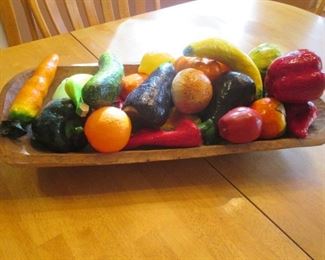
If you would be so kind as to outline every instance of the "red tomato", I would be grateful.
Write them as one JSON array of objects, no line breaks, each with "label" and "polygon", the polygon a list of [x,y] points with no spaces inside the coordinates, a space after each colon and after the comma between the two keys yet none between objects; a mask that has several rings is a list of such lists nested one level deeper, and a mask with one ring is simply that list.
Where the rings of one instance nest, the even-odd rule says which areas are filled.
[{"label": "red tomato", "polygon": [[229,111],[223,116],[219,119],[218,124],[219,133],[221,137],[230,142],[235,143],[247,143],[258,139],[261,133],[262,127],[262,119],[260,115],[254,110],[250,108],[246,107],[238,107]]}]

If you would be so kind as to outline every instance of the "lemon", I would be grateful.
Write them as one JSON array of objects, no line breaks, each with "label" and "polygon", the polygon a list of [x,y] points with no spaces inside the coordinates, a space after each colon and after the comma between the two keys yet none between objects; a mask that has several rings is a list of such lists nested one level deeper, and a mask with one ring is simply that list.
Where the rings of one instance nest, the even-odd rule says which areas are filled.
[{"label": "lemon", "polygon": [[168,62],[169,62],[173,63],[175,60],[175,58],[170,55],[170,54],[162,52],[148,52],[147,54],[146,52],[142,58],[142,59],[138,68],[138,72],[141,73],[147,74],[148,75],[152,73],[155,70],[162,64]]},{"label": "lemon", "polygon": [[263,84],[261,76],[259,70],[251,58],[245,53],[237,47],[231,43],[223,39],[219,38],[208,38],[192,43],[186,47],[183,52],[185,56],[191,56],[204,57],[214,59],[223,63],[229,66],[232,70],[243,73],[247,75],[252,78],[255,83],[256,89],[256,99],[261,98],[263,94]]}]

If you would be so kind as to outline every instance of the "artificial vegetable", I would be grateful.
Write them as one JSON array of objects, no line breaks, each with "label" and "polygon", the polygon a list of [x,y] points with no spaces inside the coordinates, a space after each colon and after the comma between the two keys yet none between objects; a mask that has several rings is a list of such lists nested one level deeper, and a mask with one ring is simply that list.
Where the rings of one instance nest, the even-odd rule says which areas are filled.
[{"label": "artificial vegetable", "polygon": [[173,103],[176,108],[181,112],[185,114],[195,114],[204,110],[209,104],[212,98],[213,94],[213,88],[211,82],[207,76],[201,71],[197,69],[192,68],[184,69],[177,73],[172,83],[171,92]]},{"label": "artificial vegetable", "polygon": [[215,121],[214,117],[211,118],[198,124],[198,126],[201,132],[204,144],[207,145],[209,145],[216,144],[217,140],[217,134]]},{"label": "artificial vegetable", "polygon": [[203,72],[211,81],[215,80],[224,73],[230,70],[230,68],[226,65],[213,59],[194,57],[180,56],[174,63],[175,68],[177,72],[187,68],[192,68],[197,69]]},{"label": "artificial vegetable", "polygon": [[162,130],[170,131],[175,129],[175,128],[178,124],[180,120],[185,118],[189,119],[195,123],[195,124],[199,124],[201,122],[200,118],[196,115],[184,114],[177,110],[176,107],[173,107],[167,120],[160,128]]},{"label": "artificial vegetable", "polygon": [[96,109],[100,107],[112,105],[120,93],[120,85],[122,78],[124,75],[124,67],[122,63],[118,60],[116,56],[109,52],[104,52],[100,57],[98,63],[99,68],[97,72],[93,75],[85,85],[82,90],[82,96],[85,103],[89,105],[90,108]]},{"label": "artificial vegetable", "polygon": [[186,56],[207,57],[206,58],[214,59],[228,66],[231,70],[239,72],[247,75],[254,81],[256,89],[255,94],[257,99],[262,97],[263,91],[263,84],[261,76],[259,71],[257,67],[251,58],[244,52],[236,46],[229,42],[221,38],[216,38],[208,38],[194,42],[189,45],[183,50],[183,54]]},{"label": "artificial vegetable", "polygon": [[174,57],[169,54],[170,53],[162,52],[148,52],[143,55],[143,56],[138,67],[138,73],[149,75],[157,69],[161,65],[165,63],[172,63],[175,61]]},{"label": "artificial vegetable", "polygon": [[42,61],[29,79],[25,82],[13,101],[9,110],[8,117],[7,121],[2,122],[0,129],[1,135],[7,136],[13,138],[17,138],[27,133],[26,126],[31,123],[40,111],[43,105],[44,100],[48,92],[49,87],[51,84],[55,76],[59,60],[59,56],[56,54],[52,54]]},{"label": "artificial vegetable", "polygon": [[130,92],[131,92],[140,85],[147,79],[148,75],[139,73],[134,73],[123,77],[121,83],[121,91],[120,96],[124,101]]},{"label": "artificial vegetable", "polygon": [[137,125],[144,126],[151,128],[158,128],[166,122],[173,105],[171,93],[171,88],[172,82],[176,74],[174,67],[171,63],[164,63],[157,68],[143,83],[129,94],[124,102],[123,109],[131,119],[133,128],[137,126]]},{"label": "artificial vegetable", "polygon": [[247,107],[238,107],[229,111],[219,119],[218,123],[218,128],[220,136],[226,140],[232,143],[247,143],[255,140],[259,138],[262,130],[262,118],[258,112],[251,108]]},{"label": "artificial vegetable", "polygon": [[245,74],[237,72],[231,71],[224,74],[215,81],[213,83],[213,97],[207,108],[200,114],[205,121],[213,116],[216,122],[227,112],[231,109],[240,106],[249,106],[255,98],[255,83],[250,77]]},{"label": "artificial vegetable", "polygon": [[299,138],[303,138],[307,137],[308,134],[308,130],[312,123],[314,122],[317,117],[317,108],[316,106],[313,102],[309,101],[310,102],[299,104],[285,104],[286,114],[287,125],[288,131],[292,133],[295,136]]},{"label": "artificial vegetable", "polygon": [[70,79],[79,84],[83,87],[87,82],[93,75],[91,74],[82,73],[78,73],[76,74],[75,74],[62,80],[60,84],[56,87],[55,91],[53,94],[52,99],[70,98],[66,92],[65,87],[67,80]]},{"label": "artificial vegetable", "polygon": [[131,136],[131,137],[125,149],[133,149],[138,147],[147,146],[177,147],[183,147],[181,148],[190,147],[196,147],[202,145],[201,131],[193,121],[186,118],[182,118],[178,123],[175,130],[169,131],[149,129],[143,129]]},{"label": "artificial vegetable", "polygon": [[230,110],[236,107],[241,106],[249,106],[255,97],[255,85],[252,79],[248,76],[242,73],[232,71],[225,73],[221,76],[217,80],[213,82],[213,97],[207,108],[200,114],[201,118],[205,121],[199,124],[202,134],[205,145],[209,145],[216,144],[219,136],[217,125],[219,119],[226,113]]},{"label": "artificial vegetable", "polygon": [[87,141],[83,129],[85,119],[78,116],[75,112],[75,107],[71,99],[59,99],[50,101],[38,116],[32,123],[32,129],[33,139],[36,143],[40,144],[50,151],[59,152],[64,152],[77,151],[83,148],[87,143]]},{"label": "artificial vegetable", "polygon": [[268,96],[274,97],[282,102],[289,103],[305,103],[309,101],[318,99],[323,93],[325,86],[325,75],[322,71],[322,63],[320,57],[314,53],[306,49],[300,49],[289,53],[274,60],[269,67],[265,79],[265,85]]},{"label": "artificial vegetable", "polygon": [[262,139],[271,139],[279,137],[285,133],[286,127],[286,114],[285,109],[283,104],[274,98],[266,97],[261,99],[256,100],[251,106],[251,108],[258,112],[262,119],[262,131],[260,137]]},{"label": "artificial vegetable", "polygon": [[264,80],[266,73],[267,70],[272,61],[282,55],[282,53],[279,47],[275,44],[266,42],[261,44],[250,50],[248,54],[249,56],[254,62],[259,70],[261,74],[262,80]]},{"label": "artificial vegetable", "polygon": [[76,112],[79,116],[84,117],[88,114],[89,110],[89,106],[85,103],[82,97],[82,91],[83,85],[79,82],[73,79],[74,78],[68,78],[65,84],[65,91],[69,97],[73,102],[76,108]]}]

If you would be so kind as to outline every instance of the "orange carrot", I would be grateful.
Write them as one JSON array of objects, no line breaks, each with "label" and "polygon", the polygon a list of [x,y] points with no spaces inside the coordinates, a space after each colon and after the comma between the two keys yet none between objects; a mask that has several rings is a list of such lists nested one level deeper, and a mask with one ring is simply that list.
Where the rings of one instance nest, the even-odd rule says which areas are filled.
[{"label": "orange carrot", "polygon": [[34,72],[32,76],[27,80],[18,92],[11,105],[8,116],[8,120],[2,122],[0,126],[0,131],[1,135],[7,136],[15,138],[20,136],[26,133],[25,128],[37,115],[40,111],[43,105],[44,100],[48,92],[50,86],[55,76],[59,60],[59,56],[56,54],[52,54],[42,61]]},{"label": "orange carrot", "polygon": [[57,54],[52,54],[45,59],[38,67],[33,74],[32,77],[27,80],[19,91],[14,100],[10,108],[9,113],[9,120],[17,120],[23,123],[29,123],[33,119],[34,119],[41,109],[43,104],[44,99],[48,92],[49,87],[53,81],[57,68],[59,57]]}]

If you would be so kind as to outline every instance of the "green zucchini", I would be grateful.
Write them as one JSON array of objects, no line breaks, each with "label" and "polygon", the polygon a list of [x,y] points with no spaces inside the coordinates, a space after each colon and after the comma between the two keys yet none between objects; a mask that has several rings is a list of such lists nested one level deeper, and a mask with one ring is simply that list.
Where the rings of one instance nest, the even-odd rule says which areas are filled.
[{"label": "green zucchini", "polygon": [[105,106],[112,105],[120,93],[120,85],[122,78],[124,75],[124,67],[114,55],[108,52],[104,52],[100,57],[98,65],[100,66],[96,74],[92,77],[91,77],[82,90],[82,97],[85,103],[89,105],[90,108],[96,109],[100,107]]}]

